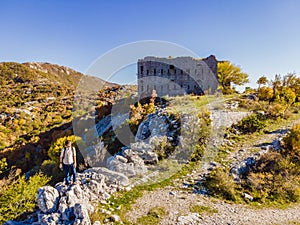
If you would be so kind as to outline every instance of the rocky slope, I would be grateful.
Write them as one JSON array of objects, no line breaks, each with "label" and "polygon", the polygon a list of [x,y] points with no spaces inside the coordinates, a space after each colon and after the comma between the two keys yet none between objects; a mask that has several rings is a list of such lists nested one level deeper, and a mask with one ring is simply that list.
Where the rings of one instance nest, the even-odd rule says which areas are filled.
[{"label": "rocky slope", "polygon": [[[91,83],[100,90],[105,84],[109,90],[115,84],[107,83],[98,78],[85,75],[72,69],[66,67],[48,63],[27,63],[1,62],[0,68],[0,158],[7,161],[8,167],[0,177],[7,176],[11,168],[18,168],[25,172],[37,166],[41,165],[42,161],[47,158],[47,151],[52,143],[59,137],[71,135],[72,131],[71,126],[74,95],[78,84],[84,77],[85,83]],[[109,109],[104,111],[101,107],[97,107],[97,114],[100,118],[105,114],[110,113]],[[89,101],[103,100],[103,96],[95,95]],[[105,101],[109,102],[110,98],[105,96]],[[114,97],[111,97],[112,102]]]},{"label": "rocky slope", "polygon": [[111,194],[117,191],[123,190],[125,186],[129,184],[128,178],[122,174],[111,171],[105,168],[98,167],[90,169],[78,174],[78,184],[74,184],[70,186],[67,186],[63,183],[57,183],[54,187],[48,186],[42,187],[38,190],[37,197],[39,210],[37,210],[35,214],[31,215],[29,219],[21,222],[9,221],[4,224],[9,225],[15,225],[20,224],[24,225],[28,224],[43,225],[52,225],[61,224],[65,225],[70,224],[83,225],[87,225],[91,224],[88,214],[94,212],[95,208],[94,208],[100,201],[104,205]]},{"label": "rocky slope", "polygon": [[[213,161],[202,161],[198,168],[185,176],[174,181],[172,186],[145,193],[133,206],[131,211],[127,213],[126,217],[133,223],[137,222],[139,218],[145,216],[154,208],[164,208],[167,212],[159,224],[176,224],[180,225],[191,224],[232,224],[236,225],[265,224],[296,224],[300,221],[299,204],[293,204],[284,209],[280,208],[255,208],[245,205],[229,203],[207,196],[207,191],[202,187],[202,182],[209,173],[216,167],[221,165]],[[242,146],[240,150],[235,151],[228,155],[223,161],[230,166],[232,178],[238,182],[239,178],[264,154],[270,151],[278,151],[280,147],[280,142],[283,136],[292,125],[282,127],[275,132],[268,133],[254,143],[248,146]],[[241,113],[239,116],[237,112],[232,113],[218,110],[214,116],[213,104],[210,108],[212,112],[213,125],[223,124],[225,114],[226,116],[226,124],[230,122],[234,123],[248,113]],[[218,135],[212,135],[213,141],[209,143],[209,147],[216,148],[224,143],[228,144],[226,139],[217,140]],[[203,207],[201,212],[192,212],[193,206]],[[244,197],[251,201],[253,197],[245,193]],[[205,160],[211,160],[215,154],[210,154]],[[271,143],[267,145],[264,143]]]},{"label": "rocky slope", "polygon": [[[79,82],[85,75],[72,69],[67,67],[49,63],[31,62],[24,63],[6,62],[0,62],[0,73],[1,75],[0,80],[0,84],[16,84],[20,83],[45,84],[53,84],[75,89]],[[91,79],[99,85],[102,85],[107,82],[100,79],[101,78],[91,77]],[[109,82],[107,85],[111,85]]]},{"label": "rocky slope", "polygon": [[[104,206],[109,204],[107,200],[112,193],[121,190],[130,190],[133,186],[138,185],[160,176],[161,169],[166,170],[157,166],[158,156],[154,150],[167,140],[172,141],[187,151],[187,147],[195,144],[191,135],[185,135],[185,131],[190,131],[199,126],[199,118],[188,115],[182,116],[180,121],[181,131],[178,137],[179,124],[177,120],[169,118],[163,109],[154,114],[149,115],[139,127],[135,142],[117,152],[114,156],[108,157],[106,167],[95,167],[78,174],[79,183],[66,187],[63,183],[59,183],[52,187],[48,186],[40,188],[38,192],[38,205],[39,209],[34,216],[26,221],[20,222],[9,221],[6,223],[11,225],[36,224],[82,224],[91,225],[89,213],[93,213],[96,205],[100,202]],[[226,110],[217,109],[222,102],[216,102],[208,105],[211,115],[213,133],[209,139],[207,148],[199,167],[185,176],[175,180],[171,186],[146,193],[132,206],[132,210],[126,213],[126,219],[132,223],[136,223],[142,216],[147,216],[153,208],[162,207],[168,211],[159,224],[260,224],[287,224],[300,220],[297,210],[299,210],[299,205],[292,205],[286,209],[267,208],[261,209],[254,209],[246,205],[232,204],[206,196],[207,192],[202,186],[202,182],[213,169],[221,165],[213,160],[217,151],[222,144],[228,144],[228,140],[224,140],[224,128],[238,121],[250,113],[234,111],[232,107]],[[241,150],[233,152],[224,160],[231,166],[232,179],[238,182],[243,171],[252,166],[253,162],[266,152],[276,150],[280,145],[280,139],[283,132],[275,132],[253,144],[259,147],[256,152],[246,146]],[[107,210],[103,207],[99,210],[108,217],[102,222],[106,224],[122,223],[119,216],[114,213],[114,209]],[[185,163],[189,160],[182,160],[183,153],[179,153],[178,158],[171,156],[172,160],[177,162],[178,167],[180,163]],[[90,158],[95,159],[100,146],[89,146],[96,154]],[[259,145],[268,139],[275,140],[269,145]],[[196,206],[201,208],[202,212],[190,210]],[[252,196],[244,194],[244,197],[251,201]],[[285,131],[287,127],[282,127],[281,131]],[[100,224],[97,220],[93,225]],[[129,178],[133,178],[131,183]],[[174,155],[178,154],[175,150]],[[166,140],[161,137],[165,136]]]}]

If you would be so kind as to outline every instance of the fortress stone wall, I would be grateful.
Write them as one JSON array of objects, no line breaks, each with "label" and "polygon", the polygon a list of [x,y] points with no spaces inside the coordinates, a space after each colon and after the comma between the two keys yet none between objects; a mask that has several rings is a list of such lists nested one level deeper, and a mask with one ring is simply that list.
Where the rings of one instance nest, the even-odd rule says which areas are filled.
[{"label": "fortress stone wall", "polygon": [[138,91],[139,97],[144,97],[151,96],[154,89],[159,97],[167,95],[171,96],[189,94],[193,93],[197,95],[201,95],[215,92],[218,86],[217,69],[217,59],[212,55],[203,59],[188,57],[164,58],[154,57],[147,57],[138,60]]}]

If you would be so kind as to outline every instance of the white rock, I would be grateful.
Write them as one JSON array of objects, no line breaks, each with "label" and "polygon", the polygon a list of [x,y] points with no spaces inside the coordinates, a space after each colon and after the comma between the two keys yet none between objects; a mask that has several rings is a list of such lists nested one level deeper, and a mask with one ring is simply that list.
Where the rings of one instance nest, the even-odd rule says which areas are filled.
[{"label": "white rock", "polygon": [[192,225],[201,224],[201,218],[199,214],[197,213],[190,213],[190,214],[186,216],[181,216],[177,218],[178,222],[175,224],[180,225],[188,225],[186,224]]},{"label": "white rock", "polygon": [[117,215],[112,215],[111,218],[112,222],[121,222],[121,220],[119,216]]},{"label": "white rock", "polygon": [[74,224],[75,225],[91,225],[91,222],[89,218],[88,211],[88,210],[84,204],[82,204],[76,203],[74,207],[74,213],[76,218]]},{"label": "white rock", "polygon": [[109,170],[109,169],[102,167],[95,167],[84,171],[84,174],[91,177],[91,179],[100,180],[102,180],[104,175],[106,177],[105,182],[109,184],[118,184],[124,186],[125,186],[129,185],[129,181],[128,177],[123,174]]},{"label": "white rock", "polygon": [[253,201],[254,198],[250,195],[246,193],[243,193],[242,195],[245,199],[249,199],[247,200]]},{"label": "white rock", "polygon": [[127,163],[128,160],[126,160],[128,159],[124,157],[119,155],[116,155],[116,159],[121,162],[123,163]]},{"label": "white rock", "polygon": [[92,224],[95,225],[101,225],[100,221],[96,221]]},{"label": "white rock", "polygon": [[59,219],[59,214],[57,213],[53,213],[51,214],[38,214],[38,220],[40,221],[38,221],[40,225],[56,225],[58,223]]},{"label": "white rock", "polygon": [[58,211],[61,215],[62,220],[64,221],[68,221],[70,219],[70,215],[72,212],[69,207],[67,201],[67,197],[65,196],[61,198],[59,204]]},{"label": "white rock", "polygon": [[44,213],[50,213],[56,211],[58,205],[59,199],[59,195],[58,191],[54,188],[49,186],[46,186],[39,188],[38,191],[37,201],[39,209]]}]

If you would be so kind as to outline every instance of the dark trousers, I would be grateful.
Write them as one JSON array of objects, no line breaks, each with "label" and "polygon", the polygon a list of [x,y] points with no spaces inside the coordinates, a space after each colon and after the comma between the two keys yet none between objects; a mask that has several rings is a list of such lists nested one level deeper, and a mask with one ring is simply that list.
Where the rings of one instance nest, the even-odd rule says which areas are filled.
[{"label": "dark trousers", "polygon": [[63,164],[63,168],[65,177],[65,182],[67,185],[70,184],[71,178],[72,174],[73,176],[73,182],[76,182],[76,167],[75,169],[74,164]]}]

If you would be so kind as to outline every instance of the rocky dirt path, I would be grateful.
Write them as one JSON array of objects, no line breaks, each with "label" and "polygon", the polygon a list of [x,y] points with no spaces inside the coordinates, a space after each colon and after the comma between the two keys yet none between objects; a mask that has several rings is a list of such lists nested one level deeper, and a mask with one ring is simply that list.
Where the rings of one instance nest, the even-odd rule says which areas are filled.
[{"label": "rocky dirt path", "polygon": [[252,142],[246,142],[237,148],[236,151],[230,152],[230,154],[222,161],[224,162],[228,162],[230,166],[232,166],[244,160],[248,157],[263,150],[267,150],[271,148],[270,147],[276,150],[280,150],[280,141],[282,138],[294,124],[296,124],[300,122],[300,120],[299,116],[295,120],[288,124],[282,125],[280,128],[267,133],[262,134],[260,138],[255,140],[254,138]]},{"label": "rocky dirt path", "polygon": [[[216,132],[211,136],[209,144],[209,153],[206,155],[201,167],[197,170],[179,180],[176,180],[173,187],[168,187],[145,193],[142,197],[138,199],[131,212],[128,212],[128,220],[134,223],[141,217],[146,215],[153,208],[162,207],[167,211],[167,215],[163,217],[160,223],[165,225],[170,224],[208,224],[244,225],[253,224],[297,224],[300,220],[300,204],[292,205],[288,208],[284,209],[274,208],[268,208],[256,209],[246,205],[236,204],[230,204],[220,200],[195,193],[191,187],[184,182],[191,184],[198,180],[201,180],[203,176],[209,172],[211,168],[215,166],[212,161],[218,148],[223,141],[219,139],[222,135],[221,126],[229,126],[248,114],[247,112],[231,112],[227,110],[214,110],[217,104],[221,104],[222,100],[208,105],[209,109],[212,113],[213,124]],[[264,135],[258,140],[249,145],[243,146],[227,156],[226,160],[232,164],[239,162],[243,160],[254,152],[260,150],[263,144],[270,143],[286,132],[290,125],[268,134]],[[206,208],[202,214],[192,213],[190,209],[193,205],[205,206]]]},{"label": "rocky dirt path", "polygon": [[[295,222],[300,221],[300,204],[291,206],[285,209],[271,208],[256,209],[245,205],[237,204],[230,204],[220,200],[205,196],[191,193],[191,192],[177,189],[173,187],[168,187],[163,189],[159,189],[155,191],[144,194],[144,196],[137,200],[137,204],[133,205],[134,210],[128,214],[131,222],[136,223],[138,218],[147,214],[151,208],[162,207],[167,210],[167,214],[159,224],[165,225],[178,224],[176,225],[187,224],[198,224],[209,225],[213,224],[228,225],[253,225],[259,224],[263,225],[276,224],[295,224]],[[197,215],[190,212],[190,207],[195,205],[203,206],[208,209],[202,213]]]},{"label": "rocky dirt path", "polygon": [[230,127],[232,124],[236,123],[242,119],[250,114],[250,112],[243,112],[232,110],[229,106],[229,110],[224,108],[228,108],[228,105],[224,104],[224,99],[219,99],[206,105],[211,114],[210,116],[211,120],[212,129],[210,137],[209,137],[207,146],[201,161],[202,165],[202,169],[201,174],[205,175],[208,173],[211,167],[211,162],[213,162],[218,153],[219,149],[223,142],[225,130],[226,127]]}]

